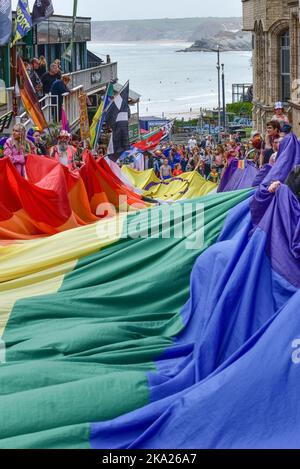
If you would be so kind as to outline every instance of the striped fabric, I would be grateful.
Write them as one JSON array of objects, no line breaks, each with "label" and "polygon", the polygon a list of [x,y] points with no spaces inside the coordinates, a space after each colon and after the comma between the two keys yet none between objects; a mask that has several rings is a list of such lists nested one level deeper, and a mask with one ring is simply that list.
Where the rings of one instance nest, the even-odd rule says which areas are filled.
[{"label": "striped fabric", "polygon": [[[189,295],[189,278],[197,257],[217,240],[227,216],[232,208],[250,196],[247,191],[205,197],[201,199],[177,203],[172,206],[169,229],[163,221],[164,205],[152,209],[120,214],[116,217],[64,232],[45,239],[31,240],[1,247],[0,282],[1,309],[0,314],[0,418],[0,448],[91,448],[92,423],[109,420],[150,403],[148,373],[155,370],[155,362],[173,343],[173,339],[185,328],[185,321],[180,312]],[[189,223],[183,231],[182,213],[187,214]]]},{"label": "striped fabric", "polygon": [[[30,155],[27,160],[26,169],[28,180],[22,178],[7,158],[0,160],[0,241],[6,240],[27,239],[55,234],[66,230],[96,222],[105,215],[115,215],[115,212],[140,209],[146,207],[140,196],[126,186],[112,171],[104,159],[97,164],[87,151],[84,157],[86,163],[80,172],[70,173],[67,168],[52,160],[38,156]],[[107,204],[106,213],[102,213],[101,208],[102,204]],[[120,207],[120,200],[125,200]]]},{"label": "striped fabric", "polygon": [[165,181],[161,181],[155,174],[154,170],[137,171],[127,166],[123,166],[122,171],[134,186],[143,190],[143,194],[147,197],[151,197],[155,199],[170,200],[181,200],[197,198],[208,194],[217,190],[217,186],[218,185],[204,179],[198,172],[189,172]]}]

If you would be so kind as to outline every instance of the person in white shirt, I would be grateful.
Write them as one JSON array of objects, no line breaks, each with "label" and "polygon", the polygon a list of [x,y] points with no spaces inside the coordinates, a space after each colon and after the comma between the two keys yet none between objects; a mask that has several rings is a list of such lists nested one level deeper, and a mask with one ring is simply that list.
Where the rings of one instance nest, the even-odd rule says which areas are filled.
[{"label": "person in white shirt", "polygon": [[285,124],[289,124],[289,120],[288,116],[284,113],[284,108],[282,102],[276,102],[274,107],[275,111],[275,113],[272,118],[271,120],[273,121],[277,121],[279,122],[281,127]]},{"label": "person in white shirt", "polygon": [[137,171],[144,171],[145,167],[144,162],[144,157],[143,153],[137,153],[135,156],[134,165],[134,169]]},{"label": "person in white shirt", "polygon": [[192,152],[193,150],[197,145],[197,141],[193,135],[192,135],[189,141],[188,142],[189,151]]}]

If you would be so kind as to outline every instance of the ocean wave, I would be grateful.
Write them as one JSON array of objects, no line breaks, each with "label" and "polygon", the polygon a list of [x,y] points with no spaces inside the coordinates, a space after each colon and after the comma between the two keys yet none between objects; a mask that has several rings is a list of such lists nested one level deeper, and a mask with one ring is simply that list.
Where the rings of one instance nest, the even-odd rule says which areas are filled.
[{"label": "ocean wave", "polygon": [[200,99],[204,97],[216,96],[218,94],[215,92],[213,93],[204,93],[200,95],[189,96],[185,96],[181,97],[173,98],[173,100],[178,101],[187,101],[195,99]]},{"label": "ocean wave", "polygon": [[163,104],[171,102],[173,100],[174,102],[174,99],[170,98],[171,99],[161,100],[141,100],[140,103],[142,105],[149,106],[147,105],[156,104]]}]

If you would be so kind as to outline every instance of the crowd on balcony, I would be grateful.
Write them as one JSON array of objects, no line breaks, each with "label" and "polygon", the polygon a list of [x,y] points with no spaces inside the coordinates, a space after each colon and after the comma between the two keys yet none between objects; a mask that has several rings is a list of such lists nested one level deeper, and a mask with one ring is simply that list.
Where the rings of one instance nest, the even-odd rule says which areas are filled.
[{"label": "crowd on balcony", "polygon": [[58,102],[58,120],[61,121],[61,112],[63,101],[63,94],[70,92],[69,86],[71,81],[71,77],[69,74],[65,74],[61,66],[61,61],[57,59],[48,67],[45,57],[41,56],[40,58],[34,58],[29,61],[24,59],[25,66],[37,97],[39,100],[49,94],[57,96]]}]

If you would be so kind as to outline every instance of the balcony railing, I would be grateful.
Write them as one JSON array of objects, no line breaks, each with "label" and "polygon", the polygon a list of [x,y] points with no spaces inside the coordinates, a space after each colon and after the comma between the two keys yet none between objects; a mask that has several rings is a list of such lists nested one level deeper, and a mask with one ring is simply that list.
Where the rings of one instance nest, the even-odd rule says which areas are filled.
[{"label": "balcony railing", "polygon": [[[58,96],[51,95],[47,95],[39,100],[40,105],[45,117],[46,121],[50,124],[58,121]],[[20,115],[16,117],[16,121],[23,124],[27,130],[34,125],[30,117],[25,109]]]},{"label": "balcony railing", "polygon": [[84,90],[82,85],[75,88],[73,88],[71,92],[63,95],[63,107],[66,113],[70,128],[72,130],[79,124],[80,116],[80,106],[79,97],[80,93]]},{"label": "balcony railing", "polygon": [[[103,88],[109,83],[117,80],[117,63],[108,63],[72,73],[71,72],[72,82],[72,89],[70,93],[63,96],[63,105],[72,131],[79,123],[80,110],[79,101],[79,95],[82,90],[88,95],[95,93]],[[39,101],[46,119],[49,124],[58,121],[58,101],[57,96],[47,95]],[[33,124],[25,109],[21,109],[20,115],[16,117],[16,122],[22,122],[28,130]],[[7,89],[7,104],[3,107],[2,112],[3,114],[13,109],[13,97],[14,87]]]},{"label": "balcony railing", "polygon": [[83,91],[90,95],[96,92],[102,88],[107,84],[112,81],[117,81],[117,63],[112,63],[106,64],[72,73],[70,74],[72,78],[72,87],[76,89],[79,85],[83,87]]},{"label": "balcony railing", "polygon": [[[71,90],[71,92],[63,95],[63,107],[66,113],[69,124],[71,131],[78,127],[80,119],[80,108],[79,95],[83,90],[83,86],[79,86]],[[58,97],[53,95],[47,95],[39,101],[45,117],[46,121],[50,124],[59,122]],[[25,126],[27,130],[34,125],[30,118],[26,110],[24,110],[20,115],[16,117],[16,122],[20,122]]]}]

